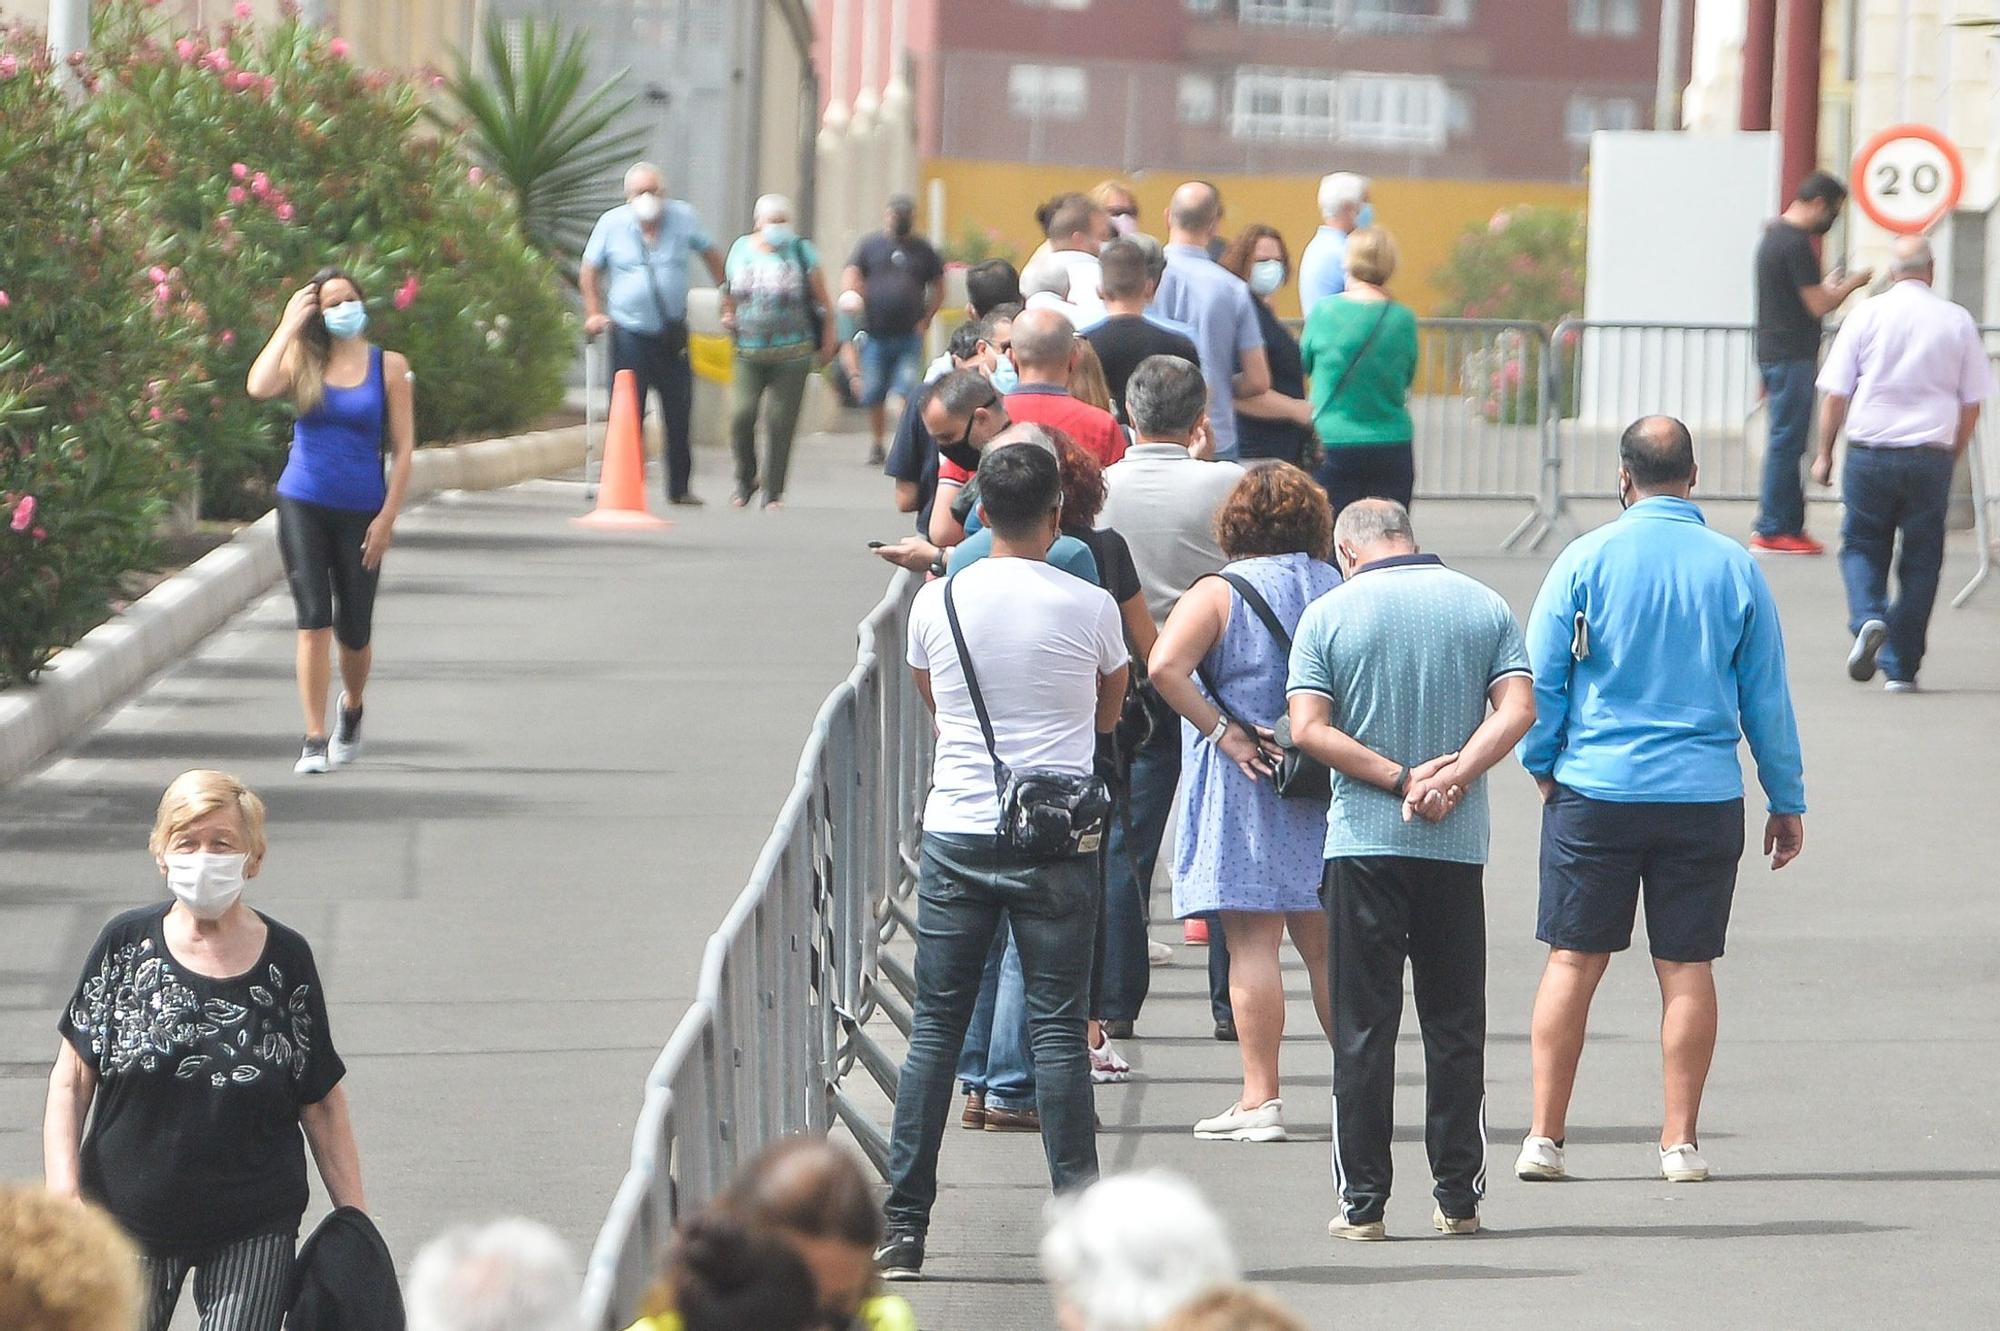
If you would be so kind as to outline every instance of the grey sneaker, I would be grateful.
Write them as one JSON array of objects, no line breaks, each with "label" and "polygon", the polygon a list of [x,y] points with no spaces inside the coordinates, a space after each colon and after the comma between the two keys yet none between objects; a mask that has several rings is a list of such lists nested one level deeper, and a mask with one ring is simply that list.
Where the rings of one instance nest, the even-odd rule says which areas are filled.
[{"label": "grey sneaker", "polygon": [[361,728],[363,708],[348,708],[346,695],[343,691],[339,700],[337,725],[328,745],[328,755],[333,766],[344,766],[358,758],[361,748]]},{"label": "grey sneaker", "polygon": [[1861,626],[1847,660],[1847,671],[1851,680],[1865,682],[1873,678],[1878,669],[1878,655],[1887,638],[1888,626],[1880,619],[1870,619]]},{"label": "grey sneaker", "polygon": [[308,737],[304,742],[301,755],[295,765],[294,771],[296,775],[325,774],[330,771],[328,740]]},{"label": "grey sneaker", "polygon": [[925,1236],[909,1232],[890,1231],[875,1252],[874,1257],[880,1276],[884,1281],[895,1282],[920,1280],[925,1254]]}]

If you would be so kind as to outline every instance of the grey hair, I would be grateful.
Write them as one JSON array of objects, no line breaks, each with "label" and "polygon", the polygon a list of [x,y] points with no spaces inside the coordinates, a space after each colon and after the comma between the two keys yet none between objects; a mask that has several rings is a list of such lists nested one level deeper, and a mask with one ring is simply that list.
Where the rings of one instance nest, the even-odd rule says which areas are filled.
[{"label": "grey hair", "polygon": [[1415,545],[1415,535],[1409,512],[1401,503],[1385,498],[1367,498],[1350,503],[1341,510],[1335,523],[1334,536],[1335,544],[1360,549],[1388,543]]},{"label": "grey hair", "polygon": [[1123,239],[1139,246],[1145,252],[1148,278],[1156,286],[1165,274],[1166,258],[1162,244],[1156,237],[1145,233],[1136,233]]},{"label": "grey hair", "polygon": [[481,1226],[463,1226],[447,1231],[424,1246],[411,1266],[405,1292],[408,1331],[584,1331],[577,1306],[581,1290],[569,1247],[547,1226],[524,1218],[506,1218]]},{"label": "grey hair", "polygon": [[1165,1171],[1149,1171],[1106,1178],[1080,1193],[1060,1198],[1049,1204],[1047,1229],[1040,1246],[1041,1263],[1058,1299],[1078,1315],[1084,1331],[1148,1331],[1207,1293],[1236,1283],[1240,1270],[1225,1229],[1213,1210],[1189,1182]]},{"label": "grey hair", "polygon": [[1019,281],[1020,290],[1024,298],[1039,294],[1052,294],[1067,301],[1070,293],[1071,274],[1067,264],[1056,252],[1051,251],[1032,260],[1021,274]]},{"label": "grey hair", "polygon": [[1023,422],[1012,424],[987,444],[985,451],[990,452],[1006,446],[1022,444],[1041,448],[1052,456],[1060,457],[1054,438],[1048,429],[1040,424]]},{"label": "grey hair", "polygon": [[1124,403],[1129,421],[1141,437],[1175,441],[1185,439],[1192,431],[1208,404],[1208,390],[1199,367],[1177,356],[1153,355],[1141,362],[1128,381]]},{"label": "grey hair", "polygon": [[1934,267],[1935,257],[1929,240],[1922,236],[1901,237],[1895,244],[1889,273],[1896,278],[1915,276],[1929,271]]},{"label": "grey hair", "polygon": [[1334,172],[1323,177],[1319,183],[1317,199],[1320,214],[1323,219],[1330,219],[1344,208],[1351,205],[1358,207],[1363,201],[1370,187],[1369,179],[1353,172]]},{"label": "grey hair", "polygon": [[635,179],[643,174],[649,174],[664,187],[665,175],[657,165],[647,161],[638,161],[628,168],[623,177],[623,188],[628,195],[633,188]]},{"label": "grey hair", "polygon": [[761,224],[769,214],[782,213],[789,217],[794,210],[789,197],[781,193],[767,193],[758,198],[753,207],[753,224]]}]

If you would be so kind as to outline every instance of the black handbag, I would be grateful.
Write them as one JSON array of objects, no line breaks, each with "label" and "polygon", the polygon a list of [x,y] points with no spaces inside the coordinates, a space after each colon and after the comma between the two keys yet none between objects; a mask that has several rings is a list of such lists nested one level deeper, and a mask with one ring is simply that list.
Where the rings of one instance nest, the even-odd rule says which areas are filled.
[{"label": "black handbag", "polygon": [[790,243],[785,252],[787,259],[798,272],[803,304],[811,320],[813,330],[815,351],[826,341],[829,311],[814,298],[810,278],[811,268],[805,263],[802,240],[795,240]]},{"label": "black handbag", "polygon": [[[1292,741],[1289,716],[1281,716],[1272,728],[1281,755],[1272,779],[1273,787],[1279,797],[1330,801],[1332,790],[1331,772],[1325,764],[1298,749]],[[1289,658],[1293,643],[1291,634],[1255,586],[1239,575],[1223,572],[1211,575],[1227,582],[1252,611]],[[1198,670],[1202,681],[1218,708],[1233,723],[1255,735],[1254,727],[1229,708],[1206,668]]]},{"label": "black handbag", "polygon": [[957,614],[953,592],[955,576],[945,579],[944,596],[947,620],[964,678],[993,766],[1000,809],[998,845],[1031,860],[1050,861],[1097,853],[1102,844],[1112,807],[1109,785],[1095,773],[1078,774],[1042,770],[1014,772],[998,756],[994,732]]}]

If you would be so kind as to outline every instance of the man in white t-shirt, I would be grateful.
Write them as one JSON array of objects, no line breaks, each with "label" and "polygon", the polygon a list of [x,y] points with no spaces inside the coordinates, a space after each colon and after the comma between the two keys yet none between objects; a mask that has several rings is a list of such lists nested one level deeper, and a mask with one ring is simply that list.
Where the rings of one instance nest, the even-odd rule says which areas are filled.
[{"label": "man in white t-shirt", "polygon": [[[932,786],[924,816],[918,891],[918,985],[909,1050],[900,1078],[891,1140],[887,1235],[876,1259],[885,1279],[918,1279],[937,1182],[937,1155],[953,1100],[955,1068],[991,946],[1003,916],[1010,922],[1024,973],[1041,1127],[1054,1186],[1061,1192],[1086,1186],[1098,1173],[1086,1023],[1099,883],[1096,855],[1034,862],[998,845],[999,809],[995,756],[1011,770],[1087,775],[1093,770],[1097,734],[1113,729],[1124,697],[1128,659],[1116,605],[1101,588],[1051,567],[1044,556],[1060,530],[1061,484],[1055,456],[1040,447],[987,450],[977,469],[981,520],[995,535],[991,556],[921,591],[911,609],[907,661],[936,719],[937,737]],[[994,752],[988,752],[944,604],[948,585],[994,733]]]}]

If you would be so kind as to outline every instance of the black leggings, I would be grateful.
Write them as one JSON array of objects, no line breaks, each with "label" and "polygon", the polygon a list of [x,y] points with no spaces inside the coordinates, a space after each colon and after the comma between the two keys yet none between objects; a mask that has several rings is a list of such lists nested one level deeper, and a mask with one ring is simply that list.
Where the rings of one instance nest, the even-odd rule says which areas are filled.
[{"label": "black leggings", "polygon": [[1326,491],[1335,517],[1349,504],[1364,498],[1382,498],[1394,500],[1407,508],[1411,505],[1414,486],[1413,446],[1408,443],[1396,444],[1326,447],[1318,478]]},{"label": "black leggings", "polygon": [[364,535],[377,513],[333,508],[279,496],[277,503],[279,544],[296,611],[297,627],[303,631],[332,627],[341,646],[356,652],[368,646],[372,635],[372,613],[380,572],[362,566]]}]

